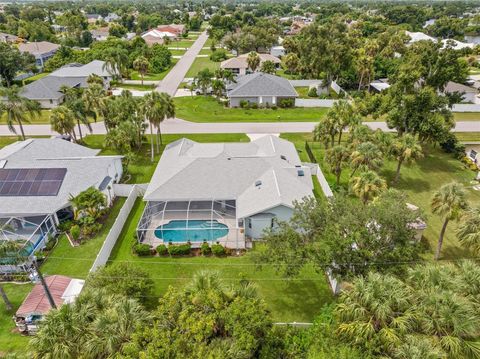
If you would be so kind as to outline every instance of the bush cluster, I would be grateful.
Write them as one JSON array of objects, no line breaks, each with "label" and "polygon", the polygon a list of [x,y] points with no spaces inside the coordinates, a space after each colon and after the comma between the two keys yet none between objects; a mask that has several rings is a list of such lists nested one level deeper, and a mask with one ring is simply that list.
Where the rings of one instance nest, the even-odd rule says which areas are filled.
[{"label": "bush cluster", "polygon": [[173,256],[178,255],[190,255],[191,245],[188,243],[185,244],[177,245],[169,245],[168,248],[168,253]]},{"label": "bush cluster", "polygon": [[150,245],[141,243],[138,243],[134,245],[133,248],[134,253],[138,255],[139,256],[147,256],[152,254],[151,248]]},{"label": "bush cluster", "polygon": [[165,244],[161,244],[156,247],[156,252],[160,255],[167,255],[168,253],[168,249],[166,245]]},{"label": "bush cluster", "polygon": [[205,256],[210,255],[212,251],[208,243],[204,242],[202,245],[200,250],[202,255]]},{"label": "bush cluster", "polygon": [[307,92],[308,97],[318,97],[317,89],[315,87],[311,87],[308,92],[308,94]]},{"label": "bush cluster", "polygon": [[449,133],[446,137],[444,141],[440,143],[441,148],[447,153],[451,153],[458,159],[462,159],[465,155],[465,146],[458,141],[457,137],[453,133]]},{"label": "bush cluster", "polygon": [[211,247],[211,252],[216,256],[223,256],[226,254],[226,250],[222,245],[218,244],[213,244]]},{"label": "bush cluster", "polygon": [[291,98],[283,98],[285,99],[281,99],[278,103],[278,106],[282,108],[289,108],[294,107],[295,103],[295,100]]},{"label": "bush cluster", "polygon": [[214,62],[220,62],[227,59],[227,52],[223,49],[218,49],[214,51],[213,52],[210,56],[210,60]]},{"label": "bush cluster", "polygon": [[79,238],[81,233],[79,225],[74,224],[70,229],[70,235],[72,236],[73,240],[78,241]]}]

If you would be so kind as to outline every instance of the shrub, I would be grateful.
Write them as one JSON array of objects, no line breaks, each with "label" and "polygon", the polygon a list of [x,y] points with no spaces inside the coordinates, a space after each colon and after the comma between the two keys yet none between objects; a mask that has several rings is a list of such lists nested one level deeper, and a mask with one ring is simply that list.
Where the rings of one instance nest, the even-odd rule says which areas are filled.
[{"label": "shrub", "polygon": [[453,153],[454,156],[458,159],[462,159],[465,155],[465,146],[459,142],[456,136],[452,133],[448,133],[448,134],[444,140],[444,141],[440,143],[441,148],[447,153]]},{"label": "shrub", "polygon": [[308,92],[308,97],[318,97],[317,91],[316,87],[311,87]]},{"label": "shrub", "polygon": [[272,105],[271,108],[272,110],[276,110],[279,108],[275,105]]},{"label": "shrub", "polygon": [[201,247],[201,254],[205,256],[210,255],[212,251],[208,243],[204,242]]},{"label": "shrub", "polygon": [[225,249],[222,245],[218,244],[214,244],[211,246],[211,250],[213,254],[213,255],[218,256],[223,256],[226,254],[226,250]]},{"label": "shrub", "polygon": [[133,248],[134,253],[138,255],[139,256],[146,256],[151,255],[151,249],[150,245],[141,243],[138,243],[134,245]]},{"label": "shrub", "polygon": [[259,107],[257,103],[252,103],[250,107],[253,109],[258,109],[258,107]]},{"label": "shrub", "polygon": [[168,249],[166,245],[165,244],[161,244],[156,247],[156,252],[160,255],[167,255],[168,253]]},{"label": "shrub", "polygon": [[172,245],[168,246],[168,250],[169,254],[173,256],[178,255],[186,255],[190,254],[191,245],[187,243],[188,244],[176,245]]},{"label": "shrub", "polygon": [[217,49],[215,52],[214,50],[210,56],[210,60],[214,62],[220,62],[227,59],[227,52],[223,49]]},{"label": "shrub", "polygon": [[73,239],[77,242],[80,237],[80,227],[77,225],[73,225],[70,229],[70,233]]},{"label": "shrub", "polygon": [[70,229],[74,224],[74,222],[69,220],[63,222],[58,225],[58,229],[62,232],[68,232]]},{"label": "shrub", "polygon": [[54,237],[50,234],[49,233],[47,240],[45,244],[45,246],[44,250],[47,251],[51,251],[54,247],[56,243],[56,241]]},{"label": "shrub", "polygon": [[290,98],[284,98],[279,100],[278,106],[282,108],[290,108],[294,106],[294,99]]},{"label": "shrub", "polygon": [[249,104],[249,102],[245,100],[241,100],[239,103],[240,107],[243,108],[248,108]]}]

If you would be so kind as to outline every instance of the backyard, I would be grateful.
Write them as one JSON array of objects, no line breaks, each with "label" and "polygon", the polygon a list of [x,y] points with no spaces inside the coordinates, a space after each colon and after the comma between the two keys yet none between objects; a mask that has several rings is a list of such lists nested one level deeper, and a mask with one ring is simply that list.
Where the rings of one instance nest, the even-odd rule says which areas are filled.
[{"label": "backyard", "polygon": [[[471,182],[475,176],[474,172],[465,168],[463,164],[451,155],[445,153],[437,148],[427,147],[425,151],[425,157],[415,164],[403,166],[398,184],[393,187],[406,193],[410,203],[419,206],[426,216],[427,228],[424,234],[429,251],[425,259],[431,259],[433,251],[437,242],[441,228],[442,222],[439,216],[432,214],[430,207],[430,201],[433,193],[444,184],[454,181],[458,181],[467,187],[469,201],[471,205],[480,205],[480,191],[473,190]],[[335,177],[331,172],[329,166],[324,163],[324,146],[312,141],[312,134],[282,134],[282,137],[294,142],[303,161],[310,161],[305,150],[305,141],[309,141],[310,146],[324,173],[327,180],[331,185],[335,183]],[[456,224],[453,222],[448,225],[442,253],[444,259],[453,259],[471,256],[459,243],[455,235]],[[396,162],[389,160],[385,160],[380,175],[387,179],[389,185],[395,173]],[[350,171],[347,167],[342,173],[340,184],[347,188],[350,175]],[[343,141],[348,142],[348,135]]]},{"label": "backyard", "polygon": [[209,96],[196,96],[192,97],[183,97],[174,99],[176,107],[176,116],[187,121],[198,122],[287,122],[318,121],[325,115],[328,110],[327,108],[291,108],[283,109],[279,108],[275,109],[255,109],[227,108],[213,97]]}]

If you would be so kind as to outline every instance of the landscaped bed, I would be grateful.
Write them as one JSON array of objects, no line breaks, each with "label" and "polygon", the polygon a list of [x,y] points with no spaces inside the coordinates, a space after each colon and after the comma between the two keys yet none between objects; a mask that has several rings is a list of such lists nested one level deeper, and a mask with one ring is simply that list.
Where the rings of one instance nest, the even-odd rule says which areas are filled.
[{"label": "landscaped bed", "polygon": [[275,109],[253,109],[231,108],[226,107],[214,98],[209,96],[197,96],[193,97],[183,97],[174,99],[176,106],[176,117],[193,122],[297,122],[310,121],[317,122],[325,115],[328,110],[327,108],[291,108],[283,109],[279,108]]},{"label": "landscaped bed", "polygon": [[[379,174],[386,179],[390,187],[398,189],[406,193],[411,203],[421,208],[426,215],[427,228],[424,233],[426,244],[429,248],[427,259],[432,259],[431,255],[437,243],[442,224],[442,220],[439,216],[432,214],[430,205],[432,194],[444,184],[454,181],[462,183],[467,189],[467,198],[472,206],[480,205],[480,191],[473,190],[470,182],[475,178],[475,173],[464,166],[462,162],[456,159],[450,154],[444,153],[441,149],[428,146],[425,150],[425,157],[412,165],[403,165],[399,183],[393,186],[390,181],[394,178],[397,162],[390,160],[385,160],[384,165]],[[324,161],[324,146],[317,142],[312,142],[312,134],[282,134],[282,138],[288,139],[294,143],[298,151],[302,161],[310,161],[305,150],[305,141],[309,141],[310,146],[321,167],[324,174],[331,185],[335,183],[335,176],[331,173],[330,168]],[[466,249],[459,244],[455,234],[456,223],[452,222],[448,225],[441,256],[446,259],[454,259],[472,256]],[[347,188],[351,170],[347,168],[342,171],[340,184]],[[348,135],[342,139],[348,144]]]}]

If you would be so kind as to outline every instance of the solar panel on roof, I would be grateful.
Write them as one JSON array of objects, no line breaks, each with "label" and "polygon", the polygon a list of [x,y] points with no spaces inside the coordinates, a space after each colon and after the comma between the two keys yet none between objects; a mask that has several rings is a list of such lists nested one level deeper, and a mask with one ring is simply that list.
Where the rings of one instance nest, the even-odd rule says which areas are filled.
[{"label": "solar panel on roof", "polygon": [[0,169],[0,196],[56,196],[62,184],[67,171],[66,168],[36,168],[34,169]]}]

